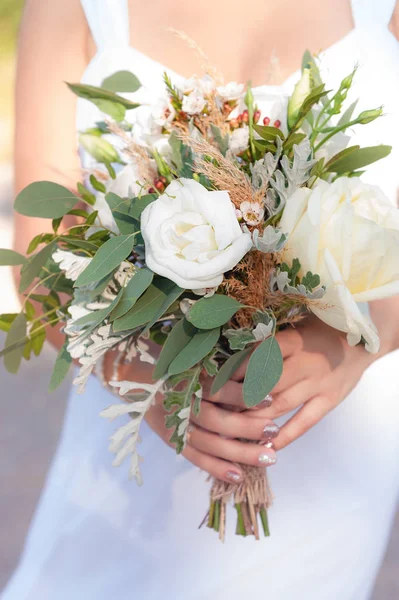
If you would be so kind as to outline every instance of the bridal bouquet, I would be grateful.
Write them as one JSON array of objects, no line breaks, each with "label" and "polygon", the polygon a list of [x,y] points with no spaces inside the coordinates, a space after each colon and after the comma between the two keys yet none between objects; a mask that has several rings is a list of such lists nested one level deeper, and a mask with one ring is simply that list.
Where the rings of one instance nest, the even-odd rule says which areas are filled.
[{"label": "bridal bouquet", "polygon": [[[53,232],[37,235],[27,247],[27,258],[9,250],[0,250],[0,265],[21,265],[20,291],[25,297],[21,313],[0,315],[0,327],[8,333],[2,355],[8,371],[17,372],[21,359],[40,354],[48,329],[61,322],[67,339],[56,361],[49,389],[55,389],[64,378],[74,358],[81,366],[75,382],[81,391],[95,367],[101,374],[101,362],[108,349],[116,349],[115,378],[104,383],[125,400],[105,409],[101,415],[111,420],[126,414],[131,417],[111,438],[110,450],[116,454],[115,465],[130,457],[130,475],[141,482],[137,445],[140,425],[158,393],[162,393],[170,439],[179,454],[185,448],[191,412],[201,411],[202,373],[213,377],[212,394],[218,392],[245,360],[249,359],[243,386],[245,406],[254,407],[266,398],[281,377],[283,362],[276,334],[312,313],[333,327],[346,332],[349,344],[363,344],[370,353],[379,351],[378,332],[358,304],[399,293],[399,216],[379,188],[361,182],[362,168],[390,153],[390,146],[361,147],[349,144],[351,127],[368,124],[382,114],[381,108],[356,113],[356,103],[342,109],[356,71],[349,74],[335,91],[326,91],[315,60],[306,52],[301,77],[291,97],[269,98],[261,89],[234,83],[224,84],[211,74],[180,83],[164,76],[165,94],[152,105],[139,106],[132,95],[141,85],[134,75],[123,70],[105,79],[101,87],[70,83],[71,91],[99,107],[99,122],[80,135],[80,143],[93,160],[85,185],[77,183],[77,195],[59,184],[44,181],[31,184],[16,197],[15,210],[25,216],[51,219]],[[260,526],[268,536],[267,509],[272,499],[264,468],[246,466],[242,483],[214,481],[206,523],[224,538],[227,501],[233,498],[237,514],[237,534],[259,536]],[[153,384],[118,380],[118,365],[136,358],[154,364]]]}]

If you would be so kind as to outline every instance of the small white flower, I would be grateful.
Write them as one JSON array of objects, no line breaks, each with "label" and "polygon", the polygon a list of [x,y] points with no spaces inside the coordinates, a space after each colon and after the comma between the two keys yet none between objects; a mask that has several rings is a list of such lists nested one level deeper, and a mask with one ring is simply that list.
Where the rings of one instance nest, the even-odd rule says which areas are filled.
[{"label": "small white flower", "polygon": [[52,256],[53,259],[65,273],[65,277],[74,281],[78,278],[80,274],[84,271],[92,259],[88,257],[84,257],[76,255],[74,253],[57,249]]},{"label": "small white flower", "polygon": [[160,98],[153,108],[151,114],[155,124],[162,128],[167,128],[173,121],[175,117],[176,113],[168,98]]},{"label": "small white flower", "polygon": [[182,110],[188,114],[192,115],[201,113],[204,108],[206,104],[206,101],[203,95],[198,92],[194,91],[188,95],[184,96],[182,106]]},{"label": "small white flower", "polygon": [[242,96],[244,89],[244,84],[239,84],[235,82],[230,82],[224,86],[219,86],[217,89],[218,94],[222,97],[223,100],[228,101],[233,101],[238,99]]},{"label": "small white flower", "polygon": [[246,125],[244,127],[234,130],[230,137],[229,144],[229,149],[236,155],[238,155],[245,151],[248,147],[249,141],[249,129]]},{"label": "small white flower", "polygon": [[253,202],[245,201],[240,204],[240,209],[242,213],[243,218],[249,226],[250,225],[255,226],[262,222],[264,215],[264,209],[259,202]]}]

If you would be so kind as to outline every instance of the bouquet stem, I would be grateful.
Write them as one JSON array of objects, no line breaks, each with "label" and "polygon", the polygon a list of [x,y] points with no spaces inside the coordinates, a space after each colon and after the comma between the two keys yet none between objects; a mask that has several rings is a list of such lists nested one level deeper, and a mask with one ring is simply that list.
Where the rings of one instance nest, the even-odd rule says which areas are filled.
[{"label": "bouquet stem", "polygon": [[244,465],[240,465],[244,475],[243,481],[239,484],[228,483],[220,480],[213,480],[210,495],[210,505],[208,513],[200,526],[206,523],[208,527],[218,532],[220,541],[225,540],[226,516],[227,503],[233,498],[237,516],[236,535],[247,536],[251,535],[260,540],[260,524],[265,537],[269,537],[270,533],[268,521],[267,509],[271,506],[273,497],[267,477],[266,469]]}]

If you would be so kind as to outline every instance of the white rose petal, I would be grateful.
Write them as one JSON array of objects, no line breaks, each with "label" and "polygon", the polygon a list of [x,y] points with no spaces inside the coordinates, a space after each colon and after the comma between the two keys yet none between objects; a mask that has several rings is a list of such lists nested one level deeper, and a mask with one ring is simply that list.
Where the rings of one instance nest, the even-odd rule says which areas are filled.
[{"label": "white rose petal", "polygon": [[145,242],[146,258],[147,266],[155,272],[173,281],[182,288],[193,289],[217,287],[222,282],[224,273],[234,267],[251,248],[251,234],[242,232],[237,220],[234,207],[227,191],[209,191],[196,181],[184,178],[172,182],[158,199],[145,208],[141,217],[142,234]]},{"label": "white rose petal", "polygon": [[364,337],[368,351],[377,352],[379,348],[378,334],[369,318],[361,312],[358,304],[399,294],[399,212],[389,201],[378,187],[365,184],[357,178],[343,178],[331,184],[321,181],[311,190],[304,188],[298,189],[287,201],[280,224],[281,229],[288,234],[288,240],[283,251],[283,261],[290,263],[296,256],[301,261],[303,275],[309,270],[320,275],[322,284],[326,286],[326,292],[322,299],[312,304],[311,309],[318,317],[334,328],[347,332],[349,343],[356,344]]}]

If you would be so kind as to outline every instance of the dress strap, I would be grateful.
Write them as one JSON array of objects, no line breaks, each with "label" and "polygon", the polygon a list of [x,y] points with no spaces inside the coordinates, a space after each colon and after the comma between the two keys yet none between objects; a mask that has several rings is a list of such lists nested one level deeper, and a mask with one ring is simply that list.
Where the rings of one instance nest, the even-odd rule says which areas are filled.
[{"label": "dress strap", "polygon": [[129,0],[80,0],[91,32],[99,52],[106,48],[115,47],[129,47],[130,41],[128,1]]},{"label": "dress strap", "polygon": [[355,25],[355,28],[370,30],[377,28],[384,28],[388,27],[390,21],[395,7],[396,0],[351,0],[352,13]]}]

